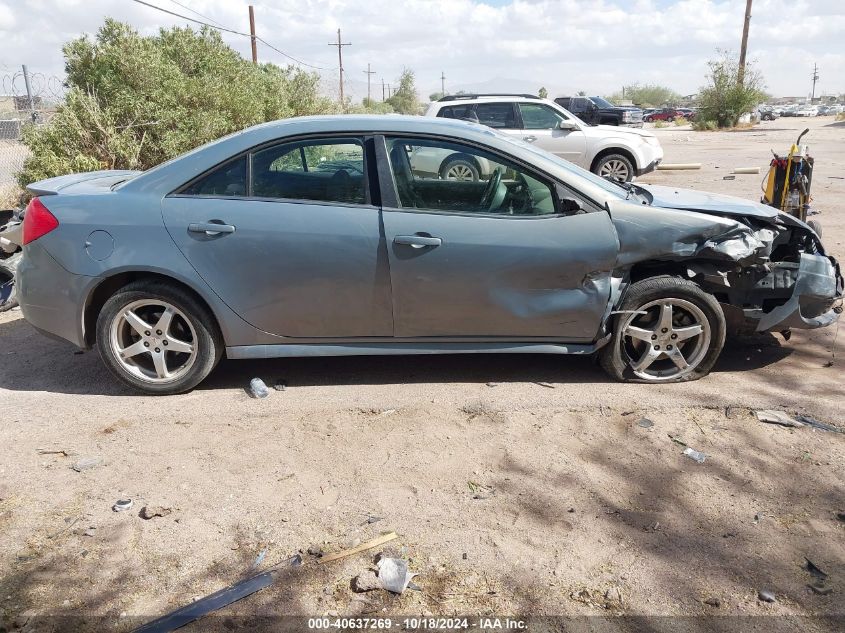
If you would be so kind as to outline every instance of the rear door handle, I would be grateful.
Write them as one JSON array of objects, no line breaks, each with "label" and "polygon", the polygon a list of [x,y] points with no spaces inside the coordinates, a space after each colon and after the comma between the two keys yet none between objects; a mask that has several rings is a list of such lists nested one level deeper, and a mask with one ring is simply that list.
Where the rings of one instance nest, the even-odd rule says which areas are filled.
[{"label": "rear door handle", "polygon": [[435,247],[442,245],[442,239],[438,237],[425,236],[419,235],[413,235],[407,236],[399,235],[394,238],[393,243],[399,245],[406,245],[414,247],[412,248]]},{"label": "rear door handle", "polygon": [[537,140],[537,137],[533,135],[528,135],[530,136],[523,137],[523,140],[529,142],[533,142]]},{"label": "rear door handle", "polygon": [[194,223],[188,224],[188,231],[198,233],[204,233],[207,235],[230,234],[235,232],[236,228],[234,225],[225,224],[219,221],[208,221],[210,222]]}]

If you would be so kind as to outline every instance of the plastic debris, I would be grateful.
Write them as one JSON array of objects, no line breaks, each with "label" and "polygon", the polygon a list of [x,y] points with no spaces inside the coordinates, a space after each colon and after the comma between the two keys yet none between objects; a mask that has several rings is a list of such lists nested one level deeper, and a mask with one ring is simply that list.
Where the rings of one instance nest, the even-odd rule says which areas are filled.
[{"label": "plastic debris", "polygon": [[771,603],[777,602],[774,593],[768,590],[759,590],[758,593],[758,599],[764,602]]},{"label": "plastic debris", "polygon": [[251,397],[258,399],[267,397],[270,393],[268,388],[261,378],[252,378],[249,384],[249,393]]},{"label": "plastic debris", "polygon": [[684,449],[683,454],[689,457],[698,463],[703,463],[706,459],[707,455],[704,453],[695,450],[689,447]]},{"label": "plastic debris", "polygon": [[112,507],[113,511],[118,512],[126,511],[132,508],[134,502],[130,499],[119,499]]},{"label": "plastic debris", "polygon": [[647,418],[641,418],[637,423],[637,425],[643,428],[651,428],[654,426],[654,422]]},{"label": "plastic debris", "polygon": [[380,583],[383,588],[393,593],[402,594],[416,574],[411,573],[408,569],[407,562],[401,559],[395,558],[382,558],[377,562],[378,570],[378,578]]},{"label": "plastic debris", "polygon": [[367,518],[366,523],[368,524],[372,524],[380,521],[384,519],[381,517],[373,515],[369,515]]},{"label": "plastic debris", "polygon": [[103,463],[103,459],[99,457],[90,457],[86,458],[83,458],[74,463],[71,467],[75,472],[80,472],[91,469]]}]

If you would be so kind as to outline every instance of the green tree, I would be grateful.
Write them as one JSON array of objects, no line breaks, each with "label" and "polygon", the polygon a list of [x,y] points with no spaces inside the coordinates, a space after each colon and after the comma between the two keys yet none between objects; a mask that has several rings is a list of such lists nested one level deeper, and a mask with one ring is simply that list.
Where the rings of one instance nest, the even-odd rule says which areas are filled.
[{"label": "green tree", "polygon": [[615,102],[625,100],[629,100],[638,105],[645,107],[676,106],[680,101],[682,97],[670,88],[654,84],[649,84],[641,85],[637,83],[624,86],[622,92],[618,92],[608,96],[608,100]]},{"label": "green tree", "polygon": [[742,114],[750,112],[760,103],[766,100],[767,96],[764,90],[763,76],[754,68],[752,63],[747,64],[741,82],[738,59],[731,53],[726,51],[718,51],[719,57],[708,62],[709,71],[706,77],[707,84],[698,92],[699,109],[696,118],[696,127],[706,127],[708,122],[713,122],[719,128],[735,126]]},{"label": "green tree", "polygon": [[188,28],[161,29],[157,35],[142,36],[128,25],[108,18],[93,40],[86,36],[64,45],[68,93],[49,124],[26,127],[23,140],[32,152],[17,177],[21,185],[56,175],[94,169],[146,169],[211,140],[258,123],[286,117],[336,111],[338,106],[318,94],[319,76],[289,67],[283,68],[270,64],[251,64],[223,42],[218,32],[205,28],[198,32]]},{"label": "green tree", "polygon": [[548,97],[548,92],[545,87],[541,87],[538,92],[538,96],[543,99],[549,98]]},{"label": "green tree", "polygon": [[445,96],[445,93],[441,92],[434,92],[429,95],[429,100],[432,102],[437,101],[441,98]]},{"label": "green tree", "polygon": [[399,87],[393,95],[385,101],[393,107],[395,112],[402,114],[420,114],[420,105],[415,85],[415,76],[412,69],[404,68],[398,80]]}]

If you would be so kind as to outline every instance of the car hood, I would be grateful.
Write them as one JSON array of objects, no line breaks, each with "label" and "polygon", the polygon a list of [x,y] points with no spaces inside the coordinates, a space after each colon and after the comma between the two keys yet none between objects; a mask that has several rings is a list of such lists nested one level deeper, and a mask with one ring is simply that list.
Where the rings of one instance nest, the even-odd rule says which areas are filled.
[{"label": "car hood", "polygon": [[652,132],[638,128],[634,128],[606,125],[585,126],[584,132],[588,134],[592,132],[597,136],[604,138],[611,134],[618,136],[623,136],[656,137]]},{"label": "car hood", "polygon": [[781,215],[778,210],[770,206],[737,197],[674,187],[641,184],[637,183],[638,187],[642,188],[652,196],[651,206],[692,211],[699,211],[724,216],[735,216],[752,217],[771,220]]}]

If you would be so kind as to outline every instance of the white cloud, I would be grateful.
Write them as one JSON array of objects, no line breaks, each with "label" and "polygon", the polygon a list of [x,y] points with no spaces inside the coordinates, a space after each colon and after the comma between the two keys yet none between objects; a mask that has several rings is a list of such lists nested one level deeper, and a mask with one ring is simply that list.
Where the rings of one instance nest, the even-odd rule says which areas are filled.
[{"label": "white cloud", "polygon": [[[441,69],[447,75],[447,89],[482,86],[492,89],[534,89],[544,84],[553,95],[580,90],[599,94],[617,91],[625,82],[659,82],[686,94],[695,92],[703,81],[707,58],[713,57],[717,47],[736,50],[739,46],[744,9],[743,2],[707,0],[515,0],[511,2],[470,0],[254,0],[258,34],[295,57],[329,69],[322,72],[328,90],[336,86],[336,49],[328,46],[339,26],[352,46],[343,49],[349,91],[358,97],[365,95],[367,62],[378,73],[373,80],[393,83],[404,65],[415,70],[421,94],[439,89]],[[845,50],[840,42],[845,29],[845,7],[840,0],[756,0],[751,23],[749,58],[756,59],[772,94],[804,95],[809,92],[812,64],[818,61],[821,80],[817,91],[845,92]],[[45,74],[62,75],[61,44],[83,33],[94,33],[106,16],[124,20],[145,33],[185,21],[127,0],[30,0],[25,3],[0,2],[0,73],[16,72],[22,63]],[[171,11],[197,17],[179,3],[237,30],[248,31],[246,0],[147,0]],[[223,37],[246,57],[249,53],[249,39],[225,33]],[[288,60],[259,44],[260,59],[282,63]]]}]

